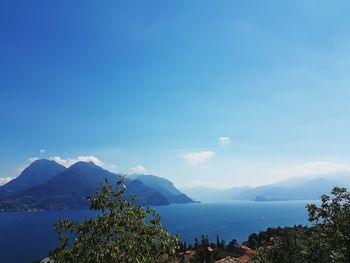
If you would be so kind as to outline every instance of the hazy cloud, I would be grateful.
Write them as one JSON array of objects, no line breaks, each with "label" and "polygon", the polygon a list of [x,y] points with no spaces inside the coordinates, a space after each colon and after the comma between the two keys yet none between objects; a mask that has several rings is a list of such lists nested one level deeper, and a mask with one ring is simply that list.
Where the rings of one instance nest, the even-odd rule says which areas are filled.
[{"label": "hazy cloud", "polygon": [[220,137],[219,140],[219,144],[222,146],[226,146],[230,144],[230,137]]},{"label": "hazy cloud", "polygon": [[33,162],[37,160],[39,160],[39,158],[37,157],[30,157],[29,156],[28,161],[32,163]]},{"label": "hazy cloud", "polygon": [[299,165],[292,167],[288,169],[284,169],[279,171],[292,176],[297,175],[308,175],[325,174],[329,173],[346,172],[350,172],[350,165],[321,161],[314,161],[316,162],[312,162]]},{"label": "hazy cloud", "polygon": [[143,166],[142,165],[138,165],[129,169],[134,173],[140,174],[141,173],[145,173],[147,169]]},{"label": "hazy cloud", "polygon": [[0,185],[3,185],[7,183],[16,177],[0,177]]},{"label": "hazy cloud", "polygon": [[194,165],[198,165],[206,162],[213,158],[215,154],[213,151],[201,151],[199,152],[190,152],[182,155],[182,156],[189,164]]},{"label": "hazy cloud", "polygon": [[25,169],[28,167],[24,165],[21,166],[16,169],[17,172],[22,173],[24,170]]},{"label": "hazy cloud", "polygon": [[109,164],[108,166],[107,164],[107,167],[110,171],[115,172],[117,172],[117,167],[118,169],[117,165],[113,164]]},{"label": "hazy cloud", "polygon": [[70,158],[64,159],[59,156],[54,156],[50,158],[50,159],[55,161],[60,164],[66,167],[68,167],[80,161],[87,162],[92,162],[96,165],[100,166],[104,166],[104,163],[96,157],[94,156],[79,156],[76,158]]},{"label": "hazy cloud", "polygon": [[40,153],[45,153],[47,151],[44,149],[40,149],[40,151],[39,149]]}]

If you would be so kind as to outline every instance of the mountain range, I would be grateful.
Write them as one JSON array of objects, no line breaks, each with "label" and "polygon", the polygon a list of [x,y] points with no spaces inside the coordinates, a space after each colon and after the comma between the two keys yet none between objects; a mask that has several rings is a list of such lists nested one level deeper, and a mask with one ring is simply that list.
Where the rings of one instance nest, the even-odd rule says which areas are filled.
[{"label": "mountain range", "polygon": [[191,198],[190,198],[186,195],[176,188],[172,182],[166,179],[156,176],[152,175],[134,174],[136,175],[132,175],[128,176],[129,179],[141,181],[144,184],[148,186],[157,191],[166,197],[170,203],[186,203],[193,202]]},{"label": "mountain range", "polygon": [[181,190],[195,200],[206,201],[220,201],[239,200],[262,201],[276,201],[299,200],[318,200],[322,194],[326,194],[330,193],[331,189],[336,186],[348,188],[350,187],[350,173],[346,172],[342,172],[340,173],[327,174],[299,177],[292,177],[286,180],[271,184],[255,187],[236,187],[225,189],[218,189],[207,187],[203,187],[199,186],[191,188],[181,188]]},{"label": "mountain range", "polygon": [[[0,211],[53,210],[83,208],[87,207],[88,203],[85,197],[92,194],[94,189],[100,186],[101,182],[106,178],[113,186],[119,181],[121,174],[112,173],[90,162],[78,162],[67,168],[53,161],[42,159],[33,162],[15,179],[0,187]],[[329,193],[333,186],[350,187],[350,173],[339,173],[318,175],[306,177],[293,177],[277,183],[254,187],[236,187],[224,189],[219,189],[198,186],[193,188],[188,188],[177,189],[172,182],[164,178],[152,175],[137,174],[129,175],[125,180],[127,190],[125,194],[126,199],[135,194],[140,205],[166,205],[174,203],[182,204],[197,201],[209,202],[235,200],[268,201],[301,200],[317,200],[322,194]]]},{"label": "mountain range", "polygon": [[[89,195],[93,194],[93,190],[100,186],[100,183],[107,179],[114,186],[120,179],[121,174],[112,173],[98,166],[91,162],[78,162],[67,168],[53,161],[43,159],[35,161],[28,167],[16,178],[4,185],[0,187],[0,211],[7,211],[49,210],[67,209],[84,208],[88,206],[88,202],[85,197]],[[167,205],[173,203],[189,203],[194,202],[180,191],[169,181],[160,177],[149,175],[134,175],[124,180],[127,187],[125,198],[129,198],[134,194],[136,197],[136,202],[142,205]]]}]

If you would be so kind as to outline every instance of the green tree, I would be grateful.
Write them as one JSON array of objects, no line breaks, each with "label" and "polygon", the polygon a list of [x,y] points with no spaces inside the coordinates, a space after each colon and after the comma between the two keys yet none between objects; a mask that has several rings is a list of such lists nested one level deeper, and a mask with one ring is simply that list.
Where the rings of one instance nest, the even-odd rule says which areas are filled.
[{"label": "green tree", "polygon": [[350,194],[345,188],[335,187],[331,192],[331,196],[325,195],[321,195],[321,205],[319,206],[312,204],[308,205],[309,221],[315,224],[312,235],[313,242],[310,247],[310,257],[318,262],[350,262]]},{"label": "green tree", "polygon": [[298,262],[315,263],[313,262],[324,263],[337,263],[350,262],[350,193],[344,188],[335,187],[331,192],[331,196],[325,195],[321,195],[321,205],[311,204],[307,205],[309,220],[314,225],[309,228],[297,227],[280,229],[282,228],[271,229],[266,232],[266,238],[259,239],[260,233],[258,236],[252,236],[250,241],[257,245],[258,249],[258,253],[252,261],[256,263]]},{"label": "green tree", "polygon": [[176,258],[176,251],[179,242],[179,238],[168,233],[166,229],[160,224],[160,217],[154,210],[149,208],[145,209],[135,203],[134,196],[131,201],[123,199],[126,188],[124,182],[123,177],[116,187],[111,186],[107,180],[95,192],[94,196],[87,197],[91,204],[90,209],[101,213],[95,218],[87,219],[80,223],[76,223],[68,220],[61,220],[55,225],[55,229],[59,236],[59,246],[49,253],[49,257],[56,262],[63,263],[67,262],[102,263],[117,262],[124,263],[136,263],[173,262]]},{"label": "green tree", "polygon": [[306,232],[303,228],[297,227],[292,228],[285,228],[285,231],[281,234],[270,240],[271,246],[266,246],[258,249],[257,255],[260,256],[262,251],[266,254],[262,257],[264,260],[252,261],[255,262],[265,262],[278,263],[282,262],[287,263],[306,263],[306,248],[308,245]]}]

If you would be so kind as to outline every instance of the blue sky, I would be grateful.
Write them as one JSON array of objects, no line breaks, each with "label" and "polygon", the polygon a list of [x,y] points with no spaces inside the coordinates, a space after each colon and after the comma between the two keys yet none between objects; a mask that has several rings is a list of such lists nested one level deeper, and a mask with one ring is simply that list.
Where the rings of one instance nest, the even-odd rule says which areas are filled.
[{"label": "blue sky", "polygon": [[277,181],[293,175],[305,175],[316,172],[349,170],[350,164],[350,76],[350,22],[348,1],[207,1],[103,1],[24,1],[1,1],[0,9],[0,177],[14,177],[29,163],[28,158],[47,158],[58,157],[67,164],[91,155],[99,159],[105,168],[128,173],[142,170],[169,178],[178,185],[211,185],[217,187],[248,184],[255,185]]}]

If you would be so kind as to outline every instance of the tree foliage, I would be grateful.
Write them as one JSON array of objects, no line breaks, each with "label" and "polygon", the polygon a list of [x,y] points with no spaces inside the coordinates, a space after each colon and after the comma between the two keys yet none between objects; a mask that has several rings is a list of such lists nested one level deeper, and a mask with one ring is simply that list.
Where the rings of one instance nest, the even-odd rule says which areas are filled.
[{"label": "tree foliage", "polygon": [[258,252],[252,262],[258,263],[301,262],[312,263],[316,262],[321,263],[333,263],[350,262],[350,193],[344,188],[335,187],[331,192],[330,196],[326,195],[322,195],[320,205],[312,204],[307,205],[309,220],[313,225],[309,228],[303,227],[284,228],[282,232],[280,227],[274,234],[263,240],[259,240],[258,235],[251,236],[252,240],[247,240],[258,248]]},{"label": "tree foliage", "polygon": [[[210,242],[208,235],[203,235],[199,238],[194,238],[194,244],[180,243],[179,250],[181,256],[179,258],[179,263],[186,262],[183,253],[187,251],[187,250],[191,251],[195,251],[195,255],[191,257],[190,262],[192,263],[215,262],[218,260],[228,257],[228,256],[233,257],[238,257],[243,255],[242,251],[239,249],[239,245],[236,239],[231,240],[227,245],[224,240],[220,240],[218,234],[216,238],[216,243]],[[208,248],[212,249],[211,252]]]},{"label": "tree foliage", "polygon": [[313,234],[314,243],[310,251],[314,256],[313,260],[317,260],[319,262],[350,262],[350,193],[344,188],[335,187],[331,192],[331,196],[325,195],[321,195],[321,205],[319,206],[312,204],[307,206],[309,214],[309,221],[315,223]]},{"label": "tree foliage", "polygon": [[176,251],[179,240],[177,236],[172,236],[160,223],[160,217],[154,210],[149,208],[145,209],[140,206],[135,204],[135,197],[130,200],[125,200],[124,195],[126,188],[124,184],[124,179],[123,177],[116,187],[111,186],[107,180],[95,191],[95,195],[87,198],[91,202],[90,210],[99,211],[99,215],[95,218],[85,219],[83,222],[77,223],[67,220],[61,220],[55,225],[55,229],[59,236],[59,246],[50,253],[49,257],[56,262],[63,263],[67,262],[102,263],[117,262],[124,263],[136,263],[173,262],[176,257]]}]

